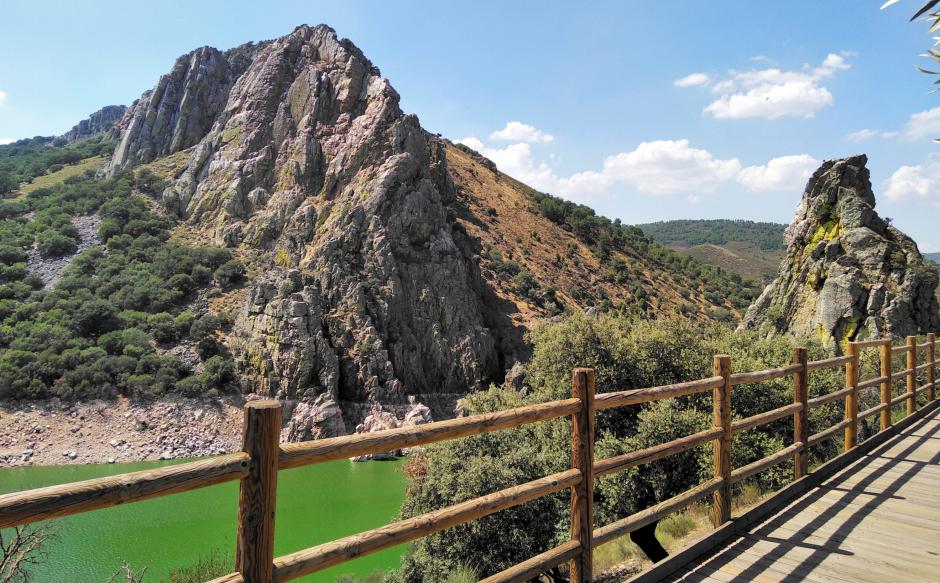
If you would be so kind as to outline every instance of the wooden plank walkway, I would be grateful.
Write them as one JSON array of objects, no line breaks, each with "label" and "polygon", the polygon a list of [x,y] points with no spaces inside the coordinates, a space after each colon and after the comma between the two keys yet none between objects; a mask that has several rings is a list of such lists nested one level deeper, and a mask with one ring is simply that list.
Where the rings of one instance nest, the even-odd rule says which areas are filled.
[{"label": "wooden plank walkway", "polygon": [[789,582],[802,581],[828,583],[940,581],[940,409],[935,409],[900,433],[741,535],[734,537],[722,547],[697,560],[672,576],[669,581],[702,582],[754,581],[761,582]]}]

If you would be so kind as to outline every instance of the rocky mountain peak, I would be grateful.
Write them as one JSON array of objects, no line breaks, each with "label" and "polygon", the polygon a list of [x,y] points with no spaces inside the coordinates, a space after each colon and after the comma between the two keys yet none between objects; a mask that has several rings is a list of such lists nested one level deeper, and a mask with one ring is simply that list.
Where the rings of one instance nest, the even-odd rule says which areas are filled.
[{"label": "rocky mountain peak", "polygon": [[778,276],[747,311],[742,326],[768,326],[797,335],[813,334],[839,352],[845,341],[886,335],[898,337],[940,330],[940,316],[935,292],[938,282],[937,269],[923,258],[913,240],[877,214],[865,154],[824,162],[809,180],[792,223],[785,231],[787,253]]},{"label": "rocky mountain peak", "polygon": [[248,391],[285,398],[296,405],[295,439],[329,435],[350,428],[376,403],[402,407],[414,393],[434,406],[436,395],[459,395],[501,375],[494,317],[471,249],[446,211],[455,191],[446,171],[443,144],[422,130],[416,117],[402,114],[397,93],[359,49],[324,25],[299,27],[282,38],[225,52],[205,47],[184,55],[124,117],[121,140],[113,158],[111,170],[141,165],[160,158],[167,187],[162,197],[167,209],[222,245],[233,247],[258,273],[248,281],[230,342]]},{"label": "rocky mountain peak", "polygon": [[72,142],[94,136],[110,132],[122,118],[127,108],[123,105],[110,105],[102,108],[72,127],[69,131],[62,135],[68,142]]}]

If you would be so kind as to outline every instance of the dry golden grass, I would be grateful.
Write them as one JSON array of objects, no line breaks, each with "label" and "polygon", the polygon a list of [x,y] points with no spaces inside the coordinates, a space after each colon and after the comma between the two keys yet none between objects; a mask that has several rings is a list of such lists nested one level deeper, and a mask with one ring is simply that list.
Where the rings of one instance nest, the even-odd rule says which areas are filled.
[{"label": "dry golden grass", "polygon": [[76,164],[64,166],[63,168],[55,172],[43,175],[35,178],[32,183],[22,185],[20,189],[20,194],[24,196],[38,189],[52,186],[61,182],[70,177],[80,175],[89,170],[97,171],[102,167],[106,159],[104,156],[96,156],[82,160]]},{"label": "dry golden grass", "polygon": [[[501,173],[490,170],[470,154],[448,144],[447,158],[451,176],[457,188],[459,201],[457,219],[469,235],[480,242],[479,255],[491,250],[498,251],[504,260],[513,260],[529,272],[543,287],[552,286],[557,289],[557,296],[570,308],[581,309],[604,298],[614,304],[634,302],[628,285],[618,284],[605,278],[609,271],[591,250],[575,236],[543,216],[530,196],[525,185]],[[684,304],[693,304],[703,313],[709,306],[699,291],[658,268],[651,268],[641,256],[618,253],[613,256],[619,258],[636,274],[647,293],[654,312],[663,314],[672,313]],[[483,274],[491,288],[502,298],[514,302],[518,310],[516,321],[527,324],[544,315],[540,309],[515,292],[513,284],[484,268]],[[564,263],[558,266],[559,255]]]}]

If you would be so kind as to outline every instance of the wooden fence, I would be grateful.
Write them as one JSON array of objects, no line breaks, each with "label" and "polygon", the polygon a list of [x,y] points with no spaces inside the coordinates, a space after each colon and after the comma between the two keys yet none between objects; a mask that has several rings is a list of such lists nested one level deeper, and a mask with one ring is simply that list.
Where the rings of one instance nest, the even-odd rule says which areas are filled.
[{"label": "wooden fence", "polygon": [[[795,479],[808,474],[808,448],[843,431],[846,452],[858,444],[858,421],[880,413],[880,429],[891,427],[891,407],[904,402],[909,414],[916,410],[918,393],[926,392],[928,402],[935,400],[935,334],[929,334],[926,343],[918,344],[916,337],[908,337],[904,345],[893,347],[889,339],[850,343],[846,355],[808,363],[806,349],[795,348],[791,364],[770,370],[733,373],[730,356],[714,356],[713,377],[659,387],[595,394],[593,369],[573,370],[573,398],[491,413],[404,428],[297,443],[279,444],[281,413],[278,401],[253,401],[245,407],[242,452],[150,470],[0,495],[0,529],[190,490],[240,479],[235,572],[217,579],[213,583],[263,583],[287,581],[565,490],[571,490],[571,540],[484,580],[488,583],[528,580],[567,561],[572,581],[592,581],[593,548],[641,528],[710,495],[716,527],[731,519],[731,486],[792,457]],[[566,416],[572,416],[571,469],[419,516],[274,558],[274,527],[278,471],[326,461],[417,446],[495,431]],[[618,521],[593,528],[593,479],[664,458],[712,441],[714,456],[714,477],[692,489]],[[712,391],[714,425],[709,429],[656,446],[606,459],[594,460],[594,416],[599,411],[699,393]],[[793,444],[778,452],[739,468],[731,467],[732,435],[790,416],[793,420]],[[793,403],[743,419],[731,419],[731,395],[733,386],[789,377],[793,380]],[[845,388],[810,399],[808,390],[812,371],[845,366]],[[841,399],[845,404],[844,419],[826,430],[809,435],[808,414],[811,409]],[[880,348],[880,377],[859,380],[860,351]],[[858,412],[860,392],[879,387],[881,404]],[[906,355],[906,368],[892,373],[892,357],[900,352]],[[906,392],[893,397],[892,386],[895,380],[906,379]],[[920,373],[925,373],[925,385],[916,386]],[[918,354],[926,356],[918,365]]]}]

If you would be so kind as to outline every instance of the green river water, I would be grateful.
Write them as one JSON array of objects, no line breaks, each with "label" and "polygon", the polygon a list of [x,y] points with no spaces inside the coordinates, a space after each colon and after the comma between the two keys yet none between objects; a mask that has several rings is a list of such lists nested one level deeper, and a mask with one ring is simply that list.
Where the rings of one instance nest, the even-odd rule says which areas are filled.
[{"label": "green river water", "polygon": [[[104,583],[120,566],[123,558],[136,569],[148,567],[144,583],[164,582],[171,568],[189,565],[217,550],[226,557],[233,556],[237,503],[237,481],[198,490],[57,519],[58,538],[48,546],[49,553],[47,562],[33,571],[36,583]],[[404,496],[405,482],[401,461],[357,463],[341,460],[279,472],[275,554],[281,555],[388,523],[397,513]],[[0,493],[152,468],[172,462],[142,462],[133,464],[29,467],[0,469]],[[366,575],[377,569],[384,570],[397,567],[406,547],[401,546],[373,554],[305,578],[300,581],[331,582],[341,574]]]}]

